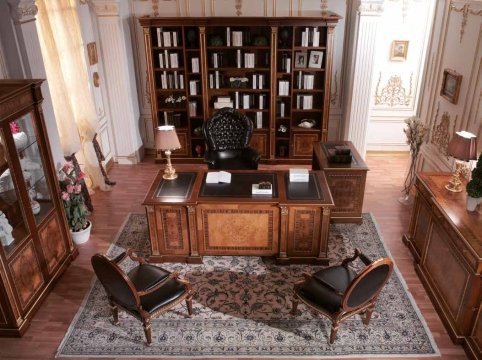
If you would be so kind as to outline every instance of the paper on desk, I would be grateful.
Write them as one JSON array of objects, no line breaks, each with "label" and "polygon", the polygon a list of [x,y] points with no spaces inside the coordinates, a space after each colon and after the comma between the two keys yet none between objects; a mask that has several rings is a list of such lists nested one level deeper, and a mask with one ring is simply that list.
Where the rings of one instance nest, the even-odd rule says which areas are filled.
[{"label": "paper on desk", "polygon": [[230,183],[231,181],[231,173],[224,171],[221,171],[217,172],[208,172],[206,178],[206,183]]}]

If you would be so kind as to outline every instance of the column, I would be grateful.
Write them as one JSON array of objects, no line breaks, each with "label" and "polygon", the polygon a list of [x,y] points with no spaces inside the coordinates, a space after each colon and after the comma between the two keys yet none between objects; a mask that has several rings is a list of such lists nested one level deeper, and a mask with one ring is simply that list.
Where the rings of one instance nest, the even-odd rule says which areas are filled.
[{"label": "column", "polygon": [[124,0],[91,0],[97,19],[101,48],[98,52],[102,54],[106,78],[105,80],[110,108],[110,115],[116,150],[116,161],[121,164],[134,164],[139,162],[143,155],[143,145],[139,130],[140,114],[136,87],[131,37],[129,27],[129,15],[128,2]]},{"label": "column", "polygon": [[363,158],[365,158],[366,152],[366,138],[372,94],[372,80],[376,47],[376,42],[379,19],[383,10],[382,6],[383,0],[378,0],[374,1],[355,1],[352,6],[357,6],[352,13],[350,27],[344,34],[352,34],[349,43],[349,47],[346,52],[348,69],[345,85],[345,115],[344,138],[352,142]]},{"label": "column", "polygon": [[[11,31],[12,37],[10,41],[8,50],[4,48],[4,55],[9,78],[27,78],[46,79],[46,74],[41,51],[40,44],[35,21],[38,10],[34,0],[8,0],[9,14],[9,28],[2,28],[2,31]],[[53,158],[55,166],[59,168],[64,162],[62,149],[56,123],[50,92],[48,86],[48,82],[44,81],[41,88],[44,99],[42,107],[50,143]],[[6,21],[8,14],[1,14],[1,20]],[[3,25],[8,26],[6,22]]]}]

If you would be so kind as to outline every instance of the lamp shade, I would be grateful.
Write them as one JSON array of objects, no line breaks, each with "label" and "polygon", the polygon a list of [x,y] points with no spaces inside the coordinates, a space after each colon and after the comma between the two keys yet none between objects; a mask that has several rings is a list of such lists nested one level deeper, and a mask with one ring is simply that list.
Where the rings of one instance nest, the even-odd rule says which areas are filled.
[{"label": "lamp shade", "polygon": [[161,150],[174,150],[182,148],[175,130],[174,126],[170,125],[165,125],[157,127],[156,138],[156,149]]},{"label": "lamp shade", "polygon": [[466,131],[461,131],[455,133],[453,137],[448,146],[447,152],[451,156],[457,159],[464,161],[474,160],[477,159],[477,139],[476,135]]}]

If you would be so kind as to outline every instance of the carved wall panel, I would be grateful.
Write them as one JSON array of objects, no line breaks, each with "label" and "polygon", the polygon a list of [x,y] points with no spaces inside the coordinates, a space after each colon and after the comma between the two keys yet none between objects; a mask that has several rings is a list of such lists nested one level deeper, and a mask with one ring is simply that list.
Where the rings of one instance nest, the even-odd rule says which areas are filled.
[{"label": "carved wall panel", "polygon": [[60,232],[60,228],[57,216],[54,216],[48,223],[40,232],[40,241],[42,245],[42,249],[44,257],[47,263],[47,269],[50,275],[52,274],[63,259],[67,251],[66,245],[62,237]]},{"label": "carved wall panel", "polygon": [[44,281],[40,266],[39,261],[35,253],[33,241],[31,240],[27,246],[13,259],[9,265],[17,295],[23,308],[25,309],[31,300],[35,298],[36,293],[42,288]]},{"label": "carved wall panel", "polygon": [[385,85],[381,85],[382,73],[380,72],[378,81],[375,92],[375,106],[387,106],[392,108],[399,106],[404,107],[408,107],[412,105],[413,97],[412,91],[413,83],[413,72],[411,75],[409,80],[408,89],[403,83],[401,76],[397,75],[392,75],[388,80]]}]

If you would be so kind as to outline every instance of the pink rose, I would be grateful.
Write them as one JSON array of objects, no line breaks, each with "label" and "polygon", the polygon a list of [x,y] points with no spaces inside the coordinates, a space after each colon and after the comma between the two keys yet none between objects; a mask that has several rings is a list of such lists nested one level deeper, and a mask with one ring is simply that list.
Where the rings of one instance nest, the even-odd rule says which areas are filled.
[{"label": "pink rose", "polygon": [[74,189],[74,186],[72,184],[68,184],[70,185],[67,185],[66,190],[69,194],[73,193]]},{"label": "pink rose", "polygon": [[85,178],[85,173],[81,171],[80,171],[78,175],[77,180],[77,181],[81,182],[80,181]]},{"label": "pink rose", "polygon": [[82,185],[78,184],[76,185],[75,186],[75,193],[78,194],[81,192],[81,186]]},{"label": "pink rose", "polygon": [[66,192],[62,192],[62,199],[66,201],[70,200],[70,197],[68,193]]}]

